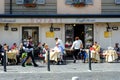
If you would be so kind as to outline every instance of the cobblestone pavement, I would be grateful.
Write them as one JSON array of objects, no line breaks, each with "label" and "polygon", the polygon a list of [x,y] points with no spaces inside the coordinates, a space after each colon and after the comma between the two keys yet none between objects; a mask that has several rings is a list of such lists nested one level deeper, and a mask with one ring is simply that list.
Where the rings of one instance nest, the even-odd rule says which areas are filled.
[{"label": "cobblestone pavement", "polygon": [[8,65],[7,68],[7,72],[4,72],[3,70],[3,66],[0,66],[0,80],[72,80],[72,77],[77,76],[81,79],[79,80],[109,80],[107,79],[112,80],[120,80],[120,75],[119,77],[120,71],[120,63],[92,63],[92,69],[90,72],[88,63],[82,63],[80,60],[75,63],[72,62],[74,61],[69,60],[68,62],[67,60],[67,65],[51,65],[50,67],[50,71],[47,70],[47,64],[43,64],[39,61],[37,61],[37,64],[39,64],[39,67],[29,66],[23,67],[20,65]]}]

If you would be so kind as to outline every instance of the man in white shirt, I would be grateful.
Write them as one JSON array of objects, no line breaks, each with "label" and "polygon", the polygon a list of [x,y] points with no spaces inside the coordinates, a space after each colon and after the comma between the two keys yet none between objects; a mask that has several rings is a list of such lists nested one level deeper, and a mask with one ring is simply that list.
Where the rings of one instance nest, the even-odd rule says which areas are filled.
[{"label": "man in white shirt", "polygon": [[64,44],[62,40],[58,38],[55,38],[56,44],[60,44],[58,45],[61,50],[62,55],[61,53],[60,56],[60,62],[61,62],[65,61],[63,60],[63,56],[65,48]]},{"label": "man in white shirt", "polygon": [[62,40],[58,38],[55,38],[56,44],[59,44],[64,50],[65,48]]},{"label": "man in white shirt", "polygon": [[81,48],[82,48],[82,41],[78,38],[80,37],[75,37],[75,41],[73,43],[71,47],[71,50],[74,50],[73,56],[74,62],[72,63],[76,63],[76,61],[78,54],[79,53]]}]

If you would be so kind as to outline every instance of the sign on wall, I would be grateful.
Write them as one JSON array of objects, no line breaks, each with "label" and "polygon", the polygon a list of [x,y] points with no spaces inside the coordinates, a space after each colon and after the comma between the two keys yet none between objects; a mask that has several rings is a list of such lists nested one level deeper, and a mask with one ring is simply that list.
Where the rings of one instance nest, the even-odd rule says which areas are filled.
[{"label": "sign on wall", "polygon": [[109,38],[110,36],[111,38],[112,32],[105,31],[104,34],[104,38]]},{"label": "sign on wall", "polygon": [[46,32],[46,38],[54,38],[54,32]]}]

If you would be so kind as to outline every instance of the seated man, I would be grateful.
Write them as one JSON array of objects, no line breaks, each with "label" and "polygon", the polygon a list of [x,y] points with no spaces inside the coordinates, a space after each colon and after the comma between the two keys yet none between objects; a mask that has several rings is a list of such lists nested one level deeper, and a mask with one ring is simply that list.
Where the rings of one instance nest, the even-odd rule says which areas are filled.
[{"label": "seated man", "polygon": [[[52,49],[50,51],[50,60],[55,60],[53,61],[58,62],[58,59],[60,56],[61,51],[59,47],[58,48],[58,44],[56,44],[56,46]],[[43,50],[45,53],[45,61],[46,63],[48,59],[47,54],[48,56],[48,51],[49,49],[47,44],[45,44],[45,46]]]},{"label": "seated man", "polygon": [[118,54],[118,58],[120,58],[120,50],[119,43],[115,43],[115,45],[114,49],[117,53]]},{"label": "seated man", "polygon": [[56,60],[54,61],[58,62],[58,57],[59,59],[61,54],[62,56],[62,51],[60,46],[58,45],[60,44],[56,44],[56,46],[52,49],[50,51],[50,59],[52,60]]}]

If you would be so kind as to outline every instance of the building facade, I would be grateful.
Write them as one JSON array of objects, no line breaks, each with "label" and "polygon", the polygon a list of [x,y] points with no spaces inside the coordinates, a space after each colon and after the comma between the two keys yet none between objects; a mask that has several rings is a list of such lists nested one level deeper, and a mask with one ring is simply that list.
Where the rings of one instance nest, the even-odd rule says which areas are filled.
[{"label": "building facade", "polygon": [[[120,22],[119,9],[120,5],[118,4],[117,0],[111,0],[107,1],[101,0],[8,0],[1,0],[1,7],[0,30],[0,37],[1,35],[0,43],[2,44],[6,43],[11,46],[15,41],[18,45],[22,42],[26,40],[28,36],[32,36],[35,44],[39,43],[37,42],[47,43],[50,47],[51,48],[55,46],[55,37],[57,37],[63,40],[63,41],[66,45],[67,48],[74,40],[75,36],[79,36],[80,38],[83,42],[85,48],[86,48],[90,45],[95,41],[96,41],[100,44],[102,48],[106,48],[109,46],[114,46],[115,43],[120,43],[120,37],[116,35],[120,33]],[[111,6],[112,4],[112,8],[110,8]],[[1,16],[4,15],[5,17]]]}]

